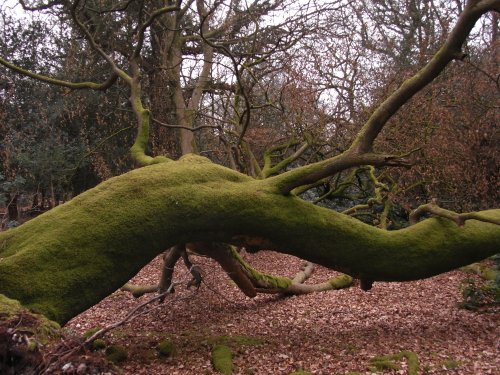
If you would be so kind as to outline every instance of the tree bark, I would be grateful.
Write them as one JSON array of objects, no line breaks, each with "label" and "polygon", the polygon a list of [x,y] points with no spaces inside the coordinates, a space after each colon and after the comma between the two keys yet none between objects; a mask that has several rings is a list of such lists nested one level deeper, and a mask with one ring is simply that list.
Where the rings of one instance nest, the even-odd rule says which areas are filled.
[{"label": "tree bark", "polygon": [[18,195],[19,194],[15,193],[12,195],[8,194],[7,196],[8,202],[7,208],[8,216],[8,220],[11,221],[18,221],[19,219],[18,199]]},{"label": "tree bark", "polygon": [[[262,248],[288,253],[365,280],[382,281],[403,281],[428,277],[469,264],[497,253],[500,246],[500,227],[491,223],[469,220],[461,227],[444,218],[435,218],[422,221],[408,228],[391,232],[372,227],[352,218],[314,205],[288,194],[282,194],[273,179],[257,180],[213,163],[202,157],[189,155],[177,161],[144,167],[109,180],[19,227],[0,233],[0,293],[12,298],[58,322],[64,323],[122,286],[146,264],[165,249],[180,243],[202,241],[231,243],[257,249]],[[486,216],[500,219],[500,209],[480,212]]]}]

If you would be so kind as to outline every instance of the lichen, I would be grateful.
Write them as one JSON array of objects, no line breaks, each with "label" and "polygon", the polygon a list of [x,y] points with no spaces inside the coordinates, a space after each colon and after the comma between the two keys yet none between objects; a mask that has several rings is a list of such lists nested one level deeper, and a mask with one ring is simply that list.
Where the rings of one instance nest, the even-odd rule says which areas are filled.
[{"label": "lichen", "polygon": [[213,348],[212,353],[212,362],[214,370],[225,375],[229,375],[232,373],[233,369],[232,353],[229,347],[224,345],[218,345]]}]

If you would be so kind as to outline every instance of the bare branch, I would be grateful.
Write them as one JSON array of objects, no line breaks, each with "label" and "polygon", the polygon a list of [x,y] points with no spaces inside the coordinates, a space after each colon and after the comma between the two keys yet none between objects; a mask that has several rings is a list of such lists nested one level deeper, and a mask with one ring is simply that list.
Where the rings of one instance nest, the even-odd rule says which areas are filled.
[{"label": "bare branch", "polygon": [[109,64],[112,68],[116,75],[125,80],[129,84],[131,83],[132,79],[124,70],[120,69],[116,63],[97,43],[85,25],[80,20],[77,15],[77,9],[81,0],[76,0],[73,5],[70,9],[71,16],[73,20],[83,33],[85,37],[95,51],[99,53]]},{"label": "bare branch", "polygon": [[152,121],[157,124],[163,127],[167,128],[180,129],[184,129],[193,132],[197,131],[202,129],[209,128],[220,130],[221,130],[221,127],[216,125],[207,125],[209,124],[204,125],[200,125],[193,128],[193,127],[175,124],[167,124],[156,119],[152,118]]},{"label": "bare branch", "polygon": [[391,95],[377,108],[358,134],[350,149],[359,153],[364,152],[370,152],[373,146],[373,142],[390,118],[407,102],[418,92],[437,77],[452,60],[457,59],[461,59],[465,56],[461,51],[462,46],[478,19],[487,12],[493,10],[500,11],[500,1],[496,0],[469,0],[464,10],[459,17],[453,29],[444,44],[429,62],[412,77],[408,79]]},{"label": "bare branch", "polygon": [[149,26],[159,17],[164,14],[172,12],[179,11],[181,7],[175,6],[165,6],[154,11],[146,21],[142,24],[137,33],[137,44],[135,49],[132,55],[132,58],[138,58],[142,49],[144,43],[144,39],[145,33]]},{"label": "bare branch", "polygon": [[427,213],[454,221],[459,226],[463,226],[467,220],[474,220],[500,225],[500,220],[485,216],[480,213],[476,212],[462,213],[458,213],[442,208],[437,205],[436,200],[433,200],[432,202],[420,206],[411,212],[409,217],[410,225],[413,225],[417,223],[422,215]]},{"label": "bare branch", "polygon": [[61,80],[30,71],[22,68],[12,63],[7,61],[0,57],[0,63],[6,67],[17,73],[37,80],[43,82],[76,90],[82,89],[101,90],[105,90],[112,86],[116,81],[119,75],[113,74],[103,83],[87,82],[73,82]]},{"label": "bare branch", "polygon": [[48,3],[39,5],[37,6],[28,6],[24,0],[19,0],[19,2],[23,9],[29,11],[35,11],[48,9],[54,6],[58,5],[62,5],[65,3],[61,0],[57,0],[49,1]]}]

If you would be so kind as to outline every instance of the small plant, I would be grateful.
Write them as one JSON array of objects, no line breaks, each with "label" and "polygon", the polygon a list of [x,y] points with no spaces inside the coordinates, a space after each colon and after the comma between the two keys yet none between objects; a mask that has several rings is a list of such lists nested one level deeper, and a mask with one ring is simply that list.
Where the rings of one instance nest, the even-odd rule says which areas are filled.
[{"label": "small plant", "polygon": [[109,346],[106,350],[106,358],[111,362],[115,364],[118,364],[124,362],[128,357],[128,353],[126,349],[122,346],[116,345],[111,345],[113,346]]},{"label": "small plant", "polygon": [[172,357],[175,353],[175,347],[174,343],[170,340],[167,339],[160,342],[157,346],[158,355],[161,357]]},{"label": "small plant", "polygon": [[104,340],[101,339],[97,339],[92,342],[92,348],[93,350],[97,350],[104,349],[106,346],[106,344]]},{"label": "small plant", "polygon": [[403,351],[396,354],[382,356],[378,356],[373,358],[369,361],[370,364],[369,369],[373,372],[381,371],[386,370],[398,370],[402,367],[395,362],[403,360],[401,359],[406,359],[408,364],[408,375],[417,375],[419,370],[419,363],[418,358],[416,354],[410,351]]},{"label": "small plant", "polygon": [[453,359],[448,359],[444,361],[443,362],[442,364],[446,369],[451,370],[458,368],[460,366],[459,362]]},{"label": "small plant", "polygon": [[470,277],[463,280],[461,285],[461,289],[463,300],[459,305],[460,307],[471,310],[477,310],[484,307],[498,306],[500,303],[500,256],[496,255],[493,259],[494,263],[491,267],[483,266],[478,269],[482,272],[477,272],[475,268],[469,267],[467,271],[477,273],[483,278],[480,280]]}]

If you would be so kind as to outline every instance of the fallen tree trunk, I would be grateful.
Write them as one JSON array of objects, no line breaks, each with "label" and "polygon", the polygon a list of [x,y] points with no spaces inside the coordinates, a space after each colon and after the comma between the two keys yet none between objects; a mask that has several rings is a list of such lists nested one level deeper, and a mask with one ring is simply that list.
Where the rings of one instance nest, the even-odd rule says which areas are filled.
[{"label": "fallen tree trunk", "polygon": [[[270,249],[294,255],[365,280],[403,281],[429,277],[476,261],[497,253],[500,246],[500,227],[491,223],[469,220],[461,228],[450,220],[439,218],[425,220],[406,229],[391,232],[372,227],[350,217],[308,203],[292,195],[279,192],[279,177],[257,180],[210,162],[206,158],[189,155],[179,160],[141,168],[111,179],[17,228],[0,233],[0,293],[60,323],[64,323],[122,286],[154,257],[173,245],[196,241],[212,241],[230,243],[256,249]],[[493,218],[500,218],[500,209],[481,212]]]}]

